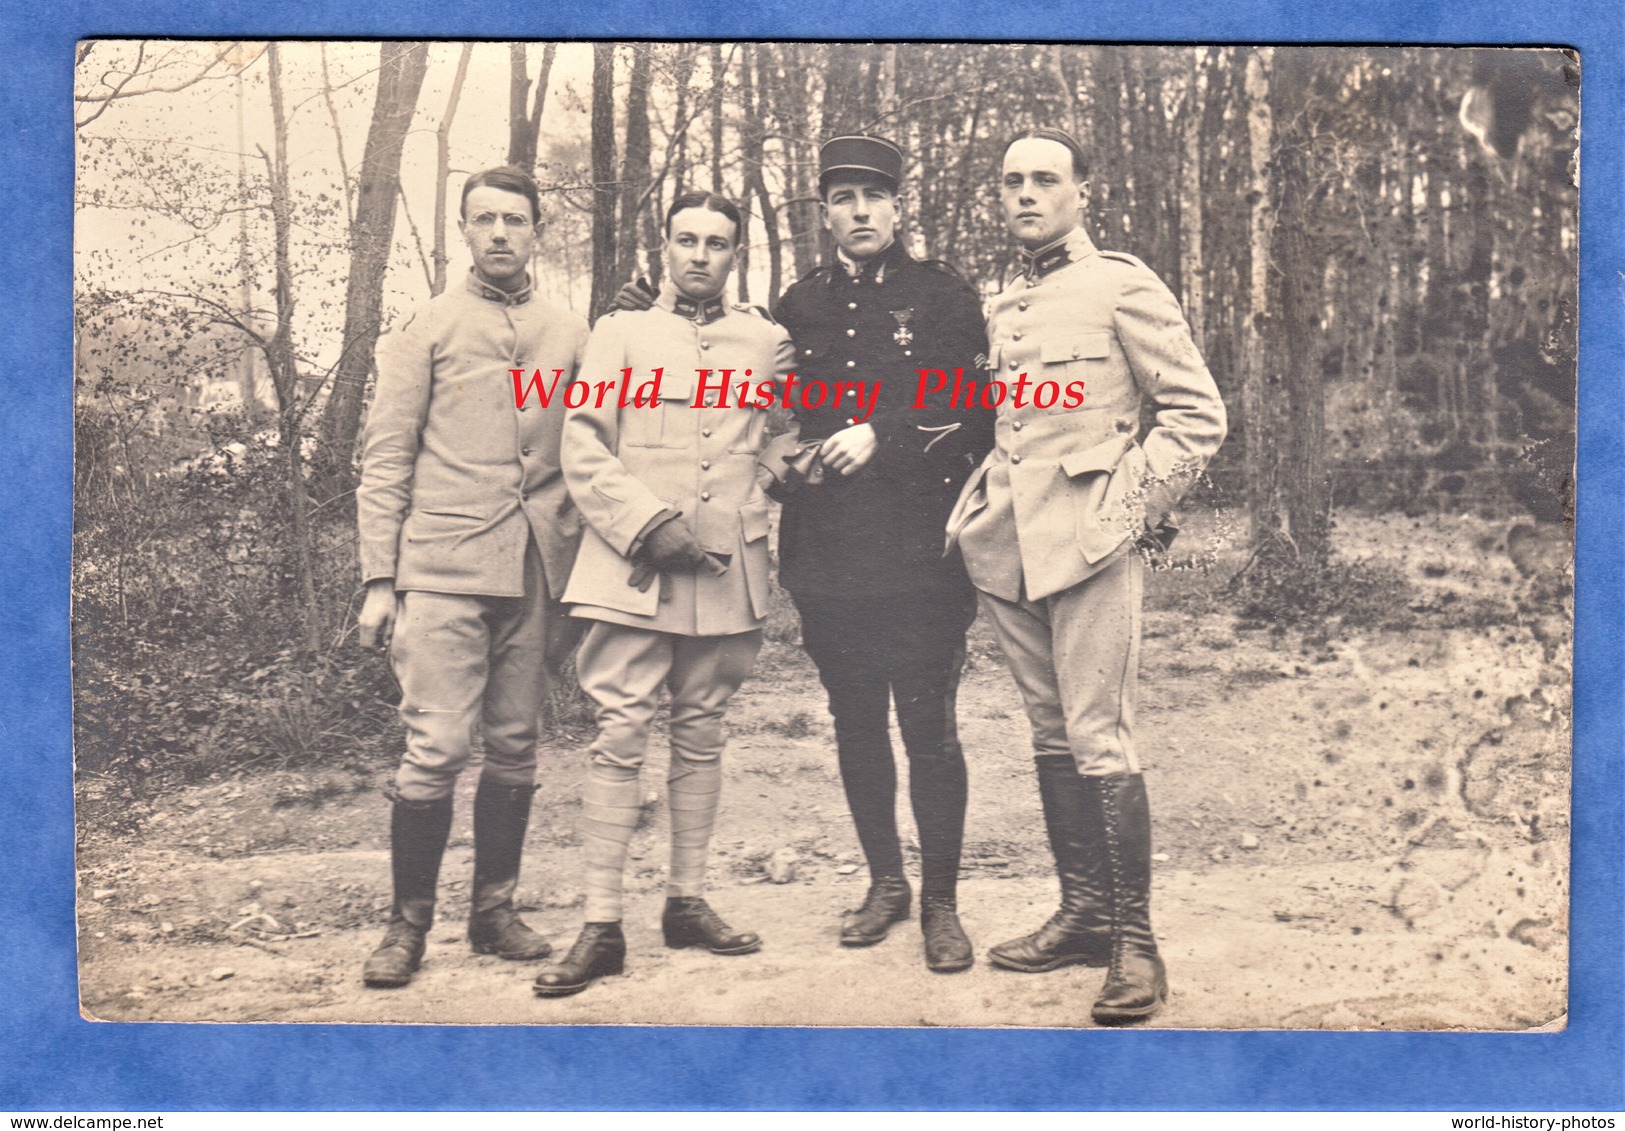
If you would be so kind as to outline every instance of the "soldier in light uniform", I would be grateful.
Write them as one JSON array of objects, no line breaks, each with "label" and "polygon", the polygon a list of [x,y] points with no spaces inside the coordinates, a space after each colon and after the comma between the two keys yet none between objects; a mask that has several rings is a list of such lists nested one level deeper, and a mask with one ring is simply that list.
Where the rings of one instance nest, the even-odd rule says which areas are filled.
[{"label": "soldier in light uniform", "polygon": [[[989,382],[1085,382],[1082,406],[999,407],[993,451],[966,484],[948,524],[949,546],[958,546],[1024,700],[1032,730],[1043,811],[1061,885],[1061,907],[1039,931],[991,949],[998,966],[1031,973],[1077,963],[1110,968],[1092,1017],[1103,1025],[1138,1020],[1158,1010],[1168,986],[1149,919],[1151,843],[1146,793],[1133,741],[1144,565],[1136,546],[1167,543],[1176,527],[1171,508],[1221,444],[1227,427],[1224,407],[1173,295],[1151,270],[1131,256],[1097,250],[1078,222],[1088,195],[1086,160],[1078,143],[1063,131],[1039,128],[1013,141],[1004,154],[1000,194],[1010,230],[1021,243],[1024,269],[994,300],[989,319]],[[1149,402],[1152,424],[1142,435],[1141,410]]]},{"label": "soldier in light uniform", "polygon": [[528,366],[573,376],[588,334],[585,319],[534,298],[527,270],[538,218],[537,188],[526,172],[497,168],[470,177],[463,190],[461,228],[475,259],[471,274],[416,312],[379,344],[377,389],[368,416],[357,505],[365,595],[359,621],[363,645],[392,632],[391,659],[403,692],[399,711],[407,731],[406,751],[395,781],[390,835],[394,892],[389,931],[365,964],[364,981],[374,987],[404,986],[419,965],[433,915],[439,869],[452,818],[454,784],[471,755],[474,732],[483,729],[485,756],[474,803],[475,863],[469,938],[476,951],[511,959],[545,958],[550,946],[520,921],[512,905],[533,791],[539,718],[546,684],[579,635],[559,602],[578,543],[579,521],[560,474],[559,447],[564,407],[515,406],[509,369]]},{"label": "soldier in light uniform", "polygon": [[[817,666],[833,718],[841,778],[871,879],[866,899],[842,923],[840,942],[847,946],[873,946],[910,910],[911,890],[904,871],[896,814],[897,775],[887,724],[892,702],[908,760],[910,799],[921,851],[921,926],[927,967],[938,972],[962,971],[973,963],[973,949],[957,918],[956,893],[966,802],[966,766],[957,734],[954,702],[976,599],[960,561],[941,554],[942,526],[964,480],[991,444],[991,411],[946,403],[956,369],[975,374],[986,344],[980,301],[970,286],[945,263],[912,259],[897,237],[903,154],[888,139],[854,134],[830,139],[820,151],[821,208],[837,247],[835,259],[789,288],[774,312],[795,340],[800,381],[878,380],[878,396],[861,421],[852,396],[840,404],[794,411],[809,479],[793,470],[786,485],[780,538],[781,580],[801,615],[803,645]],[[917,408],[920,369],[944,373]]]},{"label": "soldier in light uniform", "polygon": [[622,893],[625,856],[642,804],[639,774],[662,686],[670,691],[671,756],[668,789],[672,844],[663,933],[669,947],[700,946],[719,954],[747,954],[761,946],[756,934],[731,930],[702,898],[708,850],[720,793],[724,706],[748,674],[760,645],[769,602],[769,503],[761,484],[771,477],[759,468],[768,413],[750,407],[694,407],[703,370],[734,369],[732,381],[775,382],[794,365],[789,335],[770,319],[721,301],[737,247],[741,215],[733,204],[713,194],[691,193],[675,199],[666,217],[666,284],[652,310],[607,314],[591,334],[580,371],[585,382],[614,381],[628,367],[639,384],[661,369],[660,407],[590,402],[567,412],[563,445],[564,477],[588,525],[564,599],[589,626],[576,660],[582,686],[597,704],[598,727],[581,805],[587,922],[564,962],[544,969],[532,987],[539,997],[570,995],[623,968]]}]

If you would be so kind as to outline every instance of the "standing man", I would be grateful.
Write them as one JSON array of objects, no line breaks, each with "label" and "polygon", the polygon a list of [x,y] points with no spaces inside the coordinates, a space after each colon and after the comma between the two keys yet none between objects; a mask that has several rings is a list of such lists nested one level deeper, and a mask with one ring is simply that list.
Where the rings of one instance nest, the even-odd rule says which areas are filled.
[{"label": "standing man", "polygon": [[546,681],[572,646],[576,632],[558,602],[578,543],[579,524],[560,471],[563,407],[516,406],[510,369],[558,371],[573,379],[588,331],[583,318],[534,298],[527,268],[538,229],[538,193],[530,175],[510,167],[474,174],[464,185],[459,226],[474,258],[468,279],[433,299],[385,339],[378,353],[378,383],[367,426],[357,503],[365,597],[359,620],[362,645],[389,635],[408,743],[395,782],[390,832],[394,894],[388,933],[363,967],[367,986],[404,986],[419,966],[432,920],[439,867],[452,819],[454,784],[470,757],[475,728],[483,730],[485,755],[474,803],[475,869],[468,937],[475,951],[515,960],[542,959],[551,947],[520,920],[512,905],[533,791],[538,724]]},{"label": "standing man", "polygon": [[[871,136],[842,136],[826,142],[820,152],[821,214],[836,243],[836,262],[816,270],[786,291],[775,313],[794,338],[801,382],[879,381],[878,403],[857,407],[854,393],[837,405],[794,409],[803,453],[786,482],[780,535],[781,579],[800,612],[804,648],[817,666],[833,718],[841,778],[871,879],[864,903],[844,918],[839,941],[853,947],[874,945],[910,912],[911,890],[904,871],[896,814],[897,773],[887,727],[892,703],[909,763],[909,791],[921,852],[920,913],[927,967],[940,973],[968,969],[974,953],[957,917],[956,894],[966,803],[966,768],[956,729],[955,698],[976,598],[958,556],[943,557],[941,531],[962,483],[991,444],[992,413],[977,407],[949,407],[947,388],[957,368],[976,373],[987,344],[979,299],[946,263],[913,260],[897,238],[903,154],[890,140]],[[941,371],[941,390],[915,402],[920,370]]]},{"label": "standing man", "polygon": [[768,414],[719,399],[724,384],[774,382],[789,372],[793,359],[788,333],[765,317],[723,304],[721,297],[737,252],[741,215],[733,203],[711,193],[687,193],[674,200],[666,216],[664,253],[667,281],[653,309],[602,318],[592,334],[582,363],[583,381],[643,382],[659,375],[658,404],[588,401],[566,415],[563,456],[567,484],[588,525],[564,599],[589,623],[576,661],[583,688],[596,702],[598,728],[583,794],[581,826],[585,864],[586,924],[563,962],[543,969],[532,988],[541,997],[580,993],[597,977],[622,971],[626,947],[621,927],[624,862],[643,801],[638,780],[662,686],[670,692],[671,755],[668,782],[672,853],[662,931],[668,947],[701,946],[717,954],[740,955],[760,949],[758,935],[731,929],[702,898],[708,850],[720,793],[724,706],[751,670],[769,603],[769,504],[758,471]]},{"label": "standing man", "polygon": [[[948,525],[949,546],[958,545],[1024,700],[1032,730],[1041,800],[1061,887],[1061,908],[1037,932],[992,948],[991,961],[1008,969],[1035,973],[1073,964],[1109,967],[1092,1015],[1099,1024],[1123,1023],[1151,1016],[1166,998],[1167,982],[1149,919],[1151,841],[1147,800],[1133,735],[1144,566],[1136,545],[1166,545],[1177,526],[1170,509],[1224,440],[1226,412],[1175,299],[1153,272],[1131,256],[1097,250],[1079,222],[1088,197],[1087,161],[1077,141],[1060,129],[1030,130],[1006,147],[1000,193],[1009,228],[1021,244],[1024,269],[994,301],[989,320],[988,382],[1085,384],[1081,407],[1004,402],[998,410],[994,449],[966,485]],[[1141,438],[1143,403],[1151,404],[1155,420]]]}]

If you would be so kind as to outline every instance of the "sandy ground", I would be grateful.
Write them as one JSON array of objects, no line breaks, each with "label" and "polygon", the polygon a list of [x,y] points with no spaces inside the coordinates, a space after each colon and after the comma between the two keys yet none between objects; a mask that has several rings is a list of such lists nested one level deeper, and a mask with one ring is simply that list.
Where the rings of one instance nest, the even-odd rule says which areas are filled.
[{"label": "sandy ground", "polygon": [[[1173,992],[1153,1028],[1516,1029],[1562,1026],[1567,992],[1569,738],[1567,624],[1561,608],[1531,603],[1542,576],[1528,580],[1506,554],[1507,522],[1391,517],[1340,521],[1340,553],[1384,560],[1407,571],[1420,627],[1239,630],[1234,614],[1188,597],[1216,578],[1164,573],[1152,577],[1141,687],[1140,735],[1156,832],[1154,918]],[[846,951],[835,943],[841,911],[860,902],[866,880],[836,774],[827,715],[812,669],[781,626],[734,705],[724,805],[712,855],[711,901],[731,923],[763,935],[763,951],[737,959],[663,948],[659,935],[666,832],[663,743],[655,743],[629,875],[628,971],[570,999],[540,1001],[529,992],[535,966],[472,955],[462,937],[471,867],[471,780],[464,781],[426,963],[410,987],[390,992],[363,988],[359,965],[378,937],[388,907],[386,771],[333,770],[229,776],[141,802],[107,781],[81,782],[80,899],[81,995],[86,1016],[110,1020],[1052,1027],[1084,1026],[1103,972],[1078,968],[1026,976],[986,965],[950,977],[926,972],[913,920],[876,948]],[[978,951],[1040,925],[1056,900],[1021,707],[984,623],[977,623],[960,702],[961,733],[970,763],[970,800],[961,909]],[[580,921],[575,822],[584,763],[573,741],[546,749],[519,896],[531,924],[566,949]],[[765,864],[794,859],[790,882],[770,882]],[[115,811],[127,833],[108,834]]]}]

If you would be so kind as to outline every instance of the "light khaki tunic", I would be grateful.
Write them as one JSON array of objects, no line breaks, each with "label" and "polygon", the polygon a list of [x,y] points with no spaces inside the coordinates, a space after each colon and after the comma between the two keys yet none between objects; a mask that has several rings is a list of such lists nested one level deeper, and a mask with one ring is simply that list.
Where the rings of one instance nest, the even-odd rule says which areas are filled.
[{"label": "light khaki tunic", "polygon": [[[993,301],[989,318],[989,362],[985,376],[1012,387],[1023,372],[1031,384],[1085,382],[1084,404],[1074,409],[1036,407],[1012,408],[1009,397],[997,411],[994,448],[967,482],[948,522],[949,546],[957,544],[976,587],[1009,601],[1040,599],[1075,586],[1105,566],[1107,559],[1173,506],[1220,445],[1226,433],[1226,412],[1175,298],[1152,271],[1132,256],[1097,250],[1083,229],[1075,229],[1057,248],[1037,255],[1038,265],[1060,263],[1047,273],[1017,276]],[[1150,429],[1141,436],[1141,410],[1148,402],[1154,415]]]},{"label": "light khaki tunic", "polygon": [[526,543],[536,539],[551,594],[561,592],[575,554],[579,525],[558,464],[564,407],[543,408],[533,399],[516,409],[510,368],[563,370],[563,384],[573,377],[587,338],[586,320],[523,292],[511,296],[470,276],[416,311],[378,344],[378,383],[367,421],[357,504],[363,580],[393,578],[397,589],[499,597],[523,596]]},{"label": "light khaki tunic", "polygon": [[[769,501],[757,483],[757,459],[764,442],[768,413],[750,407],[695,407],[699,370],[734,368],[733,382],[777,381],[790,372],[795,357],[788,332],[762,315],[713,303],[689,318],[675,312],[679,300],[668,290],[651,310],[606,314],[593,329],[581,367],[583,382],[619,381],[629,366],[634,389],[661,369],[661,407],[618,407],[612,394],[600,409],[591,402],[567,412],[563,440],[564,477],[587,526],[564,598],[576,616],[687,636],[716,636],[759,629],[769,605]],[[647,525],[663,511],[679,512],[706,551],[727,558],[728,569],[722,576],[688,573],[667,574],[643,593],[627,583],[634,567],[630,557]]]}]

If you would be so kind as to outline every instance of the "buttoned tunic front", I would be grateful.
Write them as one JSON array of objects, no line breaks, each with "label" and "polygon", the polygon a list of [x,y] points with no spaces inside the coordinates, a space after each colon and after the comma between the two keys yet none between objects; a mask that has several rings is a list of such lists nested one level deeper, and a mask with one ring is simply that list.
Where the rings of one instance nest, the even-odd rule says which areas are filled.
[{"label": "buttoned tunic front", "polygon": [[[879,445],[870,463],[853,477],[834,474],[794,492],[785,502],[780,535],[781,581],[793,594],[848,600],[963,588],[963,569],[941,556],[942,528],[963,483],[992,443],[992,412],[975,404],[950,404],[956,369],[975,379],[987,343],[980,304],[972,288],[946,264],[914,260],[895,242],[857,270],[838,264],[819,268],[787,290],[774,312],[795,340],[798,383],[821,382],[832,392],[839,382],[864,381],[879,390],[869,418]],[[858,422],[857,396],[850,392],[837,402],[794,407],[801,440],[823,439]],[[921,369],[944,373],[943,387],[924,395],[915,408]]]},{"label": "buttoned tunic front", "polygon": [[[1038,600],[1076,585],[1099,571],[1174,504],[1217,450],[1226,434],[1226,414],[1215,383],[1197,351],[1177,301],[1157,276],[1134,256],[1099,251],[1081,228],[1035,257],[1029,271],[1015,278],[993,302],[988,321],[990,346],[985,377],[1013,388],[1024,373],[1029,381],[1024,407],[1013,407],[1011,394],[998,409],[994,448],[966,484],[948,524],[950,546],[957,543],[976,588],[1009,601]],[[1032,386],[1053,381],[1062,391],[1074,380],[1085,383],[1081,407],[1036,407]],[[1155,415],[1150,429],[1140,438],[1142,404],[1149,402]]]},{"label": "buttoned tunic front", "polygon": [[[619,406],[613,392],[599,408],[594,397],[566,414],[563,441],[565,480],[588,526],[564,597],[575,616],[688,636],[717,636],[759,629],[769,606],[769,502],[757,483],[757,462],[764,443],[767,412],[737,405],[731,391],[725,407],[717,407],[720,369],[733,369],[731,383],[777,381],[793,368],[793,352],[787,331],[763,316],[714,301],[699,305],[668,292],[650,310],[607,314],[593,328],[580,369],[583,382],[621,382],[623,370],[630,369],[633,390],[660,371],[660,406]],[[673,572],[641,591],[628,583],[634,569],[631,557],[650,523],[663,512],[678,512],[705,550],[728,565],[724,574]],[[700,370],[712,370],[711,389],[699,404]]]},{"label": "buttoned tunic front", "polygon": [[395,589],[506,597],[523,595],[526,543],[535,538],[550,592],[561,593],[574,559],[580,526],[559,466],[563,405],[544,408],[534,399],[517,408],[510,369],[563,371],[563,384],[573,377],[588,336],[584,318],[535,298],[529,288],[511,295],[470,277],[433,299],[382,340],[377,351],[378,380],[366,427],[357,505],[363,580],[394,578]]}]

